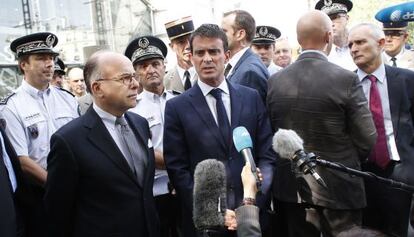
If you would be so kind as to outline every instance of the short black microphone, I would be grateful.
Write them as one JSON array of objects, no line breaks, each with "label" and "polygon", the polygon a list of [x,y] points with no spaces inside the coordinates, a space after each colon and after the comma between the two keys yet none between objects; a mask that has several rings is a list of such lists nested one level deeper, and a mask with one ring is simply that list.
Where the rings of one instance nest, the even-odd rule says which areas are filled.
[{"label": "short black microphone", "polygon": [[240,152],[244,158],[246,163],[250,163],[252,173],[256,179],[256,184],[258,188],[259,189],[261,185],[261,182],[257,174],[257,169],[251,152],[251,148],[253,148],[252,140],[249,133],[245,127],[241,126],[237,127],[233,130],[233,141],[236,148],[238,152]]},{"label": "short black microphone", "polygon": [[197,164],[194,174],[193,203],[193,221],[195,226],[198,231],[202,231],[204,236],[209,236],[209,233],[215,233],[224,230],[224,222],[225,224],[224,215],[227,207],[226,192],[226,178],[225,167],[223,163],[214,159],[207,159]]},{"label": "short black microphone", "polygon": [[310,173],[322,187],[328,188],[326,184],[319,174],[315,170],[316,165],[311,159],[317,157],[312,153],[306,153],[303,149],[303,141],[294,130],[279,129],[275,134],[273,138],[273,147],[274,151],[278,153],[281,158],[289,159],[293,161],[300,170],[305,174]]},{"label": "short black microphone", "polygon": [[379,11],[375,16],[376,19],[381,22],[393,22],[410,21],[414,21],[414,1],[410,1],[412,2],[408,2],[400,4],[385,8]]}]

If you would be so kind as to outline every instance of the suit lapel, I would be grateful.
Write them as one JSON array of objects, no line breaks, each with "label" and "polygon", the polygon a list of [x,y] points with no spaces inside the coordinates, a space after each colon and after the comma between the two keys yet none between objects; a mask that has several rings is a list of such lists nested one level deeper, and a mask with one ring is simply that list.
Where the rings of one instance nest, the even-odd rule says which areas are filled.
[{"label": "suit lapel", "polygon": [[234,85],[229,82],[227,82],[230,94],[231,108],[231,126],[232,130],[236,127],[237,127],[239,123],[240,115],[242,108],[242,98],[238,91],[233,87],[236,85]]},{"label": "suit lapel", "polygon": [[240,58],[237,63],[233,67],[232,73],[229,75],[227,79],[230,80],[233,76],[237,70],[246,58],[248,58],[251,53],[253,53],[248,48]]},{"label": "suit lapel", "polygon": [[398,75],[394,69],[391,66],[385,65],[388,93],[391,116],[395,137],[399,136],[398,135],[398,130],[397,130],[399,122],[400,114],[399,116],[400,110],[400,106],[402,99],[402,97],[400,97],[404,94],[400,92],[405,89],[404,87],[404,83],[402,83],[402,81],[398,79]]},{"label": "suit lapel", "polygon": [[139,186],[138,182],[121,151],[119,149],[115,142],[112,138],[101,119],[96,113],[94,109],[89,109],[85,115],[85,126],[90,128],[90,132],[88,136],[89,141],[96,146],[99,150],[101,150],[105,157],[107,157],[110,161],[114,163],[116,167],[117,167],[128,176],[135,182],[137,186]]},{"label": "suit lapel", "polygon": [[208,131],[210,131],[216,138],[220,143],[225,151],[226,150],[227,150],[224,140],[223,136],[221,134],[212,114],[211,113],[210,109],[198,84],[196,84],[189,90],[188,90],[190,98],[188,98],[193,107],[205,124]]},{"label": "suit lapel", "polygon": [[172,85],[172,88],[174,88],[174,90],[181,91],[181,92],[184,91],[184,87],[178,72],[177,65],[174,69],[174,73],[171,75],[173,76],[171,81]]}]

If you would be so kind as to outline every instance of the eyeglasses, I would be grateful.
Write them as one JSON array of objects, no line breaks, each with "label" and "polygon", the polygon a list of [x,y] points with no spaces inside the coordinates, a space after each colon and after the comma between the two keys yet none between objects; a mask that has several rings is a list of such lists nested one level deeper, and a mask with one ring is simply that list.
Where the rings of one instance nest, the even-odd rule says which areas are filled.
[{"label": "eyeglasses", "polygon": [[395,39],[400,37],[401,36],[405,35],[405,32],[403,31],[393,31],[389,30],[391,31],[384,31],[385,37],[390,37],[395,38]]},{"label": "eyeglasses", "polygon": [[127,86],[131,85],[133,80],[138,81],[137,77],[135,73],[130,73],[132,74],[124,74],[114,78],[108,79],[101,78],[96,80],[97,81],[116,81],[121,82],[125,85]]}]

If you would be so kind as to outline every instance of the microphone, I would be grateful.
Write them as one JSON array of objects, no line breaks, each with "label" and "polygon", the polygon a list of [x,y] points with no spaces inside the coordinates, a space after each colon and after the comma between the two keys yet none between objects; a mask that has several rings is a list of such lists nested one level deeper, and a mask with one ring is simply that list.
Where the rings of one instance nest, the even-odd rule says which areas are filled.
[{"label": "microphone", "polygon": [[379,11],[375,16],[376,19],[381,22],[393,22],[410,21],[414,21],[414,1],[410,1],[412,2],[408,2],[400,4],[385,8]]},{"label": "microphone", "polygon": [[292,160],[300,170],[305,174],[311,174],[320,185],[327,188],[326,184],[319,174],[315,171],[316,164],[312,160],[316,158],[315,154],[311,153],[306,153],[303,149],[303,141],[295,131],[283,129],[279,129],[275,134],[273,138],[273,147],[274,151],[278,153],[281,158],[288,159]]},{"label": "microphone", "polygon": [[197,230],[202,231],[206,236],[209,233],[214,233],[219,232],[224,229],[224,222],[225,224],[224,216],[227,205],[226,188],[226,178],[225,167],[223,163],[214,159],[207,159],[197,164],[194,174],[193,203],[193,221]]},{"label": "microphone", "polygon": [[256,165],[251,152],[251,148],[253,147],[252,141],[249,133],[245,127],[241,126],[237,127],[233,130],[233,140],[236,150],[241,153],[244,158],[246,163],[250,163],[251,168],[251,172],[252,172],[256,180],[256,184],[258,189],[260,188],[261,184],[261,182],[257,174],[257,170]]}]

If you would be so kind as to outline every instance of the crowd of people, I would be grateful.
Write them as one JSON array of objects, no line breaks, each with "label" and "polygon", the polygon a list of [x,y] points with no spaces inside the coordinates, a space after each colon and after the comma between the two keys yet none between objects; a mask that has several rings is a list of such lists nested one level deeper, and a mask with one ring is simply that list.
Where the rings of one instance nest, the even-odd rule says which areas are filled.
[{"label": "crowd of people", "polygon": [[[277,28],[265,25],[257,26],[251,14],[243,10],[234,10],[224,14],[220,25],[203,24],[195,28],[191,17],[184,17],[164,24],[170,42],[168,46],[159,38],[149,35],[133,38],[123,53],[106,50],[97,51],[87,59],[83,66],[65,70],[65,65],[54,50],[59,38],[54,33],[40,32],[20,37],[11,43],[10,48],[15,54],[24,79],[16,90],[0,102],[0,155],[0,237],[115,236],[123,237],[266,236],[311,237],[352,236],[407,236],[412,199],[412,192],[322,167],[315,168],[326,183],[326,187],[321,186],[312,176],[303,174],[289,157],[285,157],[272,147],[273,134],[280,129],[292,129],[303,139],[305,151],[314,152],[322,159],[354,169],[370,172],[382,177],[414,186],[414,53],[408,46],[407,21],[385,21],[382,28],[372,23],[361,23],[348,30],[349,13],[355,4],[348,0],[319,0],[314,9],[301,16],[297,23],[296,32],[301,51],[297,59],[293,61],[292,48]],[[225,219],[222,227],[211,233],[193,225],[193,200],[194,172],[198,163],[207,159],[215,159],[223,163],[226,171],[226,212],[215,206]],[[233,128],[244,126],[251,136],[253,145],[251,150],[262,184],[257,186],[249,164],[237,150],[232,139]],[[167,72],[164,60],[169,52],[176,54],[177,64]]]}]

